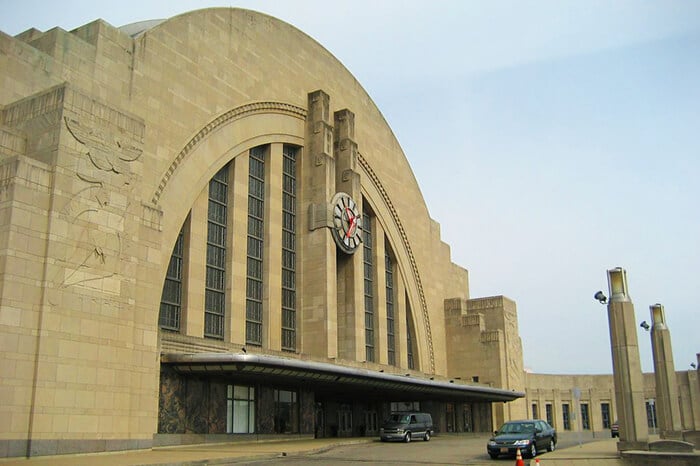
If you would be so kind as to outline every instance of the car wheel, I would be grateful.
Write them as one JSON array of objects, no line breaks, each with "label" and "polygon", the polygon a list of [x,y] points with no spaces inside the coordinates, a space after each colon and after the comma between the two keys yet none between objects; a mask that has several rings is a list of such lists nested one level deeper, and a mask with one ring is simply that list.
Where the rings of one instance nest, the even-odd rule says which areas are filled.
[{"label": "car wheel", "polygon": [[555,449],[555,443],[553,439],[550,439],[548,450],[549,452],[553,452]]},{"label": "car wheel", "polygon": [[494,453],[489,453],[489,455],[491,458],[492,459],[497,459],[499,455]]},{"label": "car wheel", "polygon": [[411,441],[411,434],[412,433],[408,432],[405,434],[404,441],[406,443],[410,443]]},{"label": "car wheel", "polygon": [[531,458],[534,458],[537,454],[537,450],[535,442],[533,441],[531,444],[529,451],[529,454]]},{"label": "car wheel", "polygon": [[423,441],[430,441],[431,436],[430,431],[426,431],[423,439],[425,440]]}]

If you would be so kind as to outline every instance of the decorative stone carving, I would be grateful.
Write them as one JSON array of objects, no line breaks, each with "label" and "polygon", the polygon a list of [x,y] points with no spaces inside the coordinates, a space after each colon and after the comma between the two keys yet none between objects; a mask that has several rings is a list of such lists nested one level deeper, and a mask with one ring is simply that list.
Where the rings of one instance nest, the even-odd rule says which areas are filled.
[{"label": "decorative stone carving", "polygon": [[128,237],[125,233],[125,218],[134,170],[130,166],[141,157],[142,151],[138,137],[119,128],[110,126],[95,118],[65,116],[64,121],[67,130],[79,144],[80,149],[72,169],[75,177],[73,192],[60,211],[61,216],[68,222],[71,241],[67,244],[63,258],[65,262],[65,271],[58,281],[61,286],[81,285],[97,288],[109,294],[120,294],[120,284],[117,279],[107,280],[118,274],[120,260]]},{"label": "decorative stone carving", "polygon": [[258,102],[237,107],[228,111],[217,117],[206,125],[189,141],[172,162],[164,174],[152,199],[152,203],[157,205],[162,194],[170,179],[181,163],[184,159],[192,150],[197,145],[210,134],[218,128],[227,123],[253,114],[264,113],[276,113],[288,115],[305,120],[307,113],[306,109],[290,104],[278,102]]}]

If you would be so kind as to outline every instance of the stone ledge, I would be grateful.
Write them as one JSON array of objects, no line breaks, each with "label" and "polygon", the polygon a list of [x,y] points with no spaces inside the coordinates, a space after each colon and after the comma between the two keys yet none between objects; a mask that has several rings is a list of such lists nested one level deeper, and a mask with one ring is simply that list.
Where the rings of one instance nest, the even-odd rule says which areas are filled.
[{"label": "stone ledge", "polygon": [[694,452],[668,452],[652,451],[628,450],[620,453],[621,458],[628,464],[636,466],[670,465],[675,466],[698,466],[700,463],[700,453]]},{"label": "stone ledge", "polygon": [[649,451],[656,452],[693,452],[694,444],[685,441],[664,439],[665,440],[660,440],[649,443]]}]

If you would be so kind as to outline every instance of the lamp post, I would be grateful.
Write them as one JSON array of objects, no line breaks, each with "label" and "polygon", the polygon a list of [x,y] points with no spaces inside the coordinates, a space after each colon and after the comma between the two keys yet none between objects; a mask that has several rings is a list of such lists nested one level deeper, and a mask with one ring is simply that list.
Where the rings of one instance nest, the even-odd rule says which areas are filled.
[{"label": "lamp post", "polygon": [[651,337],[654,366],[656,393],[656,409],[660,438],[665,439],[682,440],[682,431],[677,384],[673,360],[670,332],[666,325],[664,308],[660,303],[650,306],[652,324],[651,329]]},{"label": "lamp post", "polygon": [[619,267],[607,271],[610,300],[600,291],[595,294],[595,298],[602,304],[607,304],[613,369],[613,375],[618,416],[620,428],[620,440],[617,445],[619,451],[632,450],[646,450],[648,446],[648,429],[646,419],[643,388],[643,383],[633,304],[629,295],[626,271]]}]

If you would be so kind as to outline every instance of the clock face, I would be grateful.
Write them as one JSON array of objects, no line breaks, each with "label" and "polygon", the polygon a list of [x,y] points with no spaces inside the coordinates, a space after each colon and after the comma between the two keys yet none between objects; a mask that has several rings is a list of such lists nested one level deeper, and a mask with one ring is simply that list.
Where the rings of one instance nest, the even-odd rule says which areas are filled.
[{"label": "clock face", "polygon": [[333,236],[339,248],[344,252],[350,254],[354,253],[362,241],[362,218],[358,206],[352,198],[346,193],[339,192],[334,196],[332,201],[333,215],[333,224],[332,228]]}]

